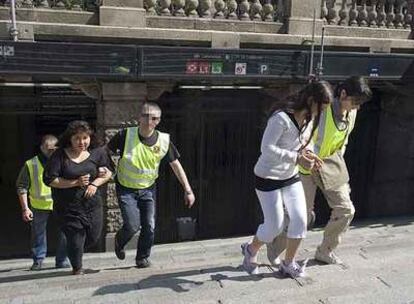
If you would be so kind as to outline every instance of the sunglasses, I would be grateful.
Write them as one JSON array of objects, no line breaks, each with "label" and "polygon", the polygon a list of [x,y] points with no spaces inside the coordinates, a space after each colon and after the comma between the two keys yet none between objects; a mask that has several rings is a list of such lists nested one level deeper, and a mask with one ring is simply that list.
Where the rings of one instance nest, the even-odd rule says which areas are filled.
[{"label": "sunglasses", "polygon": [[161,117],[159,116],[153,116],[150,114],[143,113],[142,115],[141,113],[141,117],[147,119],[149,119],[153,121],[157,121],[160,120]]}]

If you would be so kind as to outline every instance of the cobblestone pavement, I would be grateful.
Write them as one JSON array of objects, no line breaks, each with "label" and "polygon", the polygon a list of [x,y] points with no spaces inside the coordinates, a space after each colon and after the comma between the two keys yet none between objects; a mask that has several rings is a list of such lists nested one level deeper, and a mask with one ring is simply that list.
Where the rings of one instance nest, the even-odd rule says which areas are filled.
[{"label": "cobblestone pavement", "polygon": [[310,232],[300,252],[300,259],[311,258],[307,269],[308,277],[296,280],[281,277],[277,269],[269,267],[264,248],[260,252],[261,271],[260,275],[247,275],[240,267],[241,261],[240,244],[249,238],[233,238],[160,245],[154,246],[152,259],[154,266],[147,269],[134,269],[134,251],[127,251],[126,261],[118,261],[112,252],[85,254],[84,265],[88,270],[85,276],[72,276],[68,270],[57,270],[53,268],[54,262],[53,258],[47,258],[45,262],[46,269],[38,272],[27,271],[32,262],[27,259],[5,260],[0,261],[0,303],[56,303],[60,304],[73,303],[149,303],[153,304],[186,303],[206,304],[219,303],[291,303],[346,304],[365,303],[385,304],[396,303],[414,304],[414,217],[388,219],[358,223],[349,230],[337,252],[344,261],[345,265],[320,265],[312,259],[315,249],[322,237],[322,232],[316,229]]}]

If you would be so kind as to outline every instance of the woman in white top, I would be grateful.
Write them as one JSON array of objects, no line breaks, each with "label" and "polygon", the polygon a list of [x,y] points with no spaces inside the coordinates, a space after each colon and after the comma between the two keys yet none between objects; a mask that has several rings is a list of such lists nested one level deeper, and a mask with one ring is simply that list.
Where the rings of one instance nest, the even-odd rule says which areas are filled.
[{"label": "woman in white top", "polygon": [[246,271],[251,274],[258,274],[257,254],[262,244],[271,242],[283,230],[284,209],[286,209],[290,219],[287,234],[288,239],[285,259],[280,266],[280,271],[292,277],[304,276],[304,269],[296,263],[295,256],[301,242],[305,236],[307,219],[306,204],[303,188],[298,175],[298,164],[309,169],[320,166],[322,161],[309,150],[305,149],[318,125],[320,114],[333,101],[333,94],[332,89],[328,82],[320,81],[311,83],[301,90],[283,110],[272,111],[262,138],[261,149],[261,154],[254,169],[256,179],[255,186],[257,195],[260,202],[264,217],[264,221],[258,228],[256,234],[251,242],[242,245],[242,251],[244,256],[243,265]]}]

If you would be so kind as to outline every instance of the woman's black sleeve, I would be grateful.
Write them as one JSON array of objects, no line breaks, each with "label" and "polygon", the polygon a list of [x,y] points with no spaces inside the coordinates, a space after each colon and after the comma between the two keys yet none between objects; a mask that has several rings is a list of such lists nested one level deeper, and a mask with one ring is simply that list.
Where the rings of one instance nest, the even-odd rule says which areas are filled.
[{"label": "woman's black sleeve", "polygon": [[62,175],[62,150],[56,150],[58,151],[54,152],[48,161],[44,169],[43,176],[43,181],[46,185],[50,185],[50,184],[55,178],[63,176]]}]

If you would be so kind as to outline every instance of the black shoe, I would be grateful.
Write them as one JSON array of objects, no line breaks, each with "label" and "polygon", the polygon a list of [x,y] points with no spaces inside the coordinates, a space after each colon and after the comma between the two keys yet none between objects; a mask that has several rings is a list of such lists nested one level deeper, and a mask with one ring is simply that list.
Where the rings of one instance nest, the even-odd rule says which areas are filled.
[{"label": "black shoe", "polygon": [[30,269],[32,271],[38,271],[42,269],[42,261],[37,261],[39,262],[33,262],[33,264]]},{"label": "black shoe", "polygon": [[79,269],[73,269],[72,271],[72,275],[84,275],[85,273],[83,269],[81,268]]},{"label": "black shoe", "polygon": [[125,250],[118,245],[117,237],[115,234],[115,242],[114,240],[115,244],[114,246],[115,248],[115,253],[118,259],[123,260],[125,259]]},{"label": "black shoe", "polygon": [[137,260],[136,261],[136,267],[139,268],[147,268],[151,266],[151,263],[149,259],[145,258]]}]

